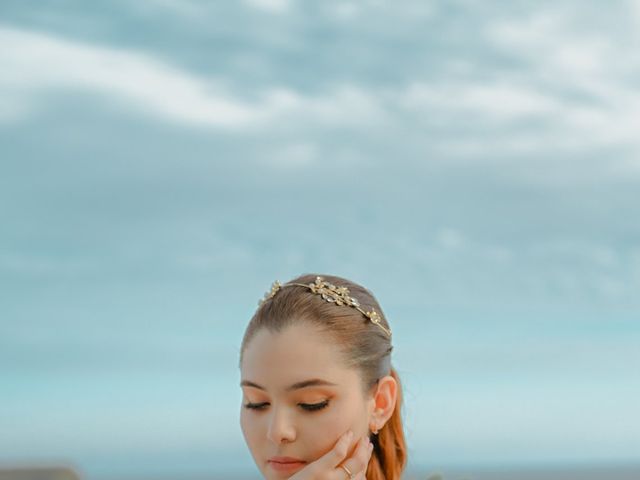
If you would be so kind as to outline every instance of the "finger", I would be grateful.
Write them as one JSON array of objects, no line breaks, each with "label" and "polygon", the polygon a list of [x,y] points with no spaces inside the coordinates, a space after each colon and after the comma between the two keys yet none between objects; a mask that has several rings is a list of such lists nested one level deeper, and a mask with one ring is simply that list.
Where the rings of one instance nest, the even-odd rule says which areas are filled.
[{"label": "finger", "polygon": [[340,437],[333,448],[323,456],[318,459],[314,464],[321,469],[333,469],[344,460],[348,453],[353,436],[353,432],[349,430]]},{"label": "finger", "polygon": [[366,435],[360,439],[352,456],[345,460],[342,464],[346,466],[351,472],[356,473],[365,472],[369,462],[372,453],[373,447],[368,437]]},{"label": "finger", "polygon": [[[354,480],[367,480],[366,478],[366,474],[368,470],[368,466],[370,461],[371,455],[371,453],[367,453],[365,458],[362,462],[361,465],[362,465],[361,469],[357,472],[354,478]],[[359,468],[357,467],[352,467],[355,468]]]}]

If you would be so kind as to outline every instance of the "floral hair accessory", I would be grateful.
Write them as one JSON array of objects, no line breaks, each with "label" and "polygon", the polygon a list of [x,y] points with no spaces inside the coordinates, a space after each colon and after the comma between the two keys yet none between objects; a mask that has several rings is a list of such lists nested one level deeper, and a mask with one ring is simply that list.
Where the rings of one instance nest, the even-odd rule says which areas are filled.
[{"label": "floral hair accessory", "polygon": [[383,330],[388,337],[391,337],[391,331],[382,325],[380,315],[373,309],[367,311],[362,308],[358,300],[351,296],[347,287],[339,287],[327,282],[322,277],[317,276],[314,283],[305,284],[299,283],[288,283],[283,285],[277,280],[273,282],[270,289],[259,302],[260,305],[274,297],[279,290],[284,287],[297,285],[308,288],[312,293],[320,295],[326,301],[341,306],[349,306],[358,310],[374,324]]}]

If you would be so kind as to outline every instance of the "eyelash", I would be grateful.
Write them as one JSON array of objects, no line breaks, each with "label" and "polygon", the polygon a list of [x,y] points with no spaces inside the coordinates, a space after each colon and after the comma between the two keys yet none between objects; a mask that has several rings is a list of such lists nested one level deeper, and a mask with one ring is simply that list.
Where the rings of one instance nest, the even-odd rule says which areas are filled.
[{"label": "eyelash", "polygon": [[[302,403],[298,404],[305,410],[310,411],[316,411],[321,410],[328,406],[329,402],[330,401],[326,400],[315,404],[306,404]],[[268,405],[267,401],[262,403],[248,403],[243,406],[248,409],[259,410],[263,410],[264,407]]]}]

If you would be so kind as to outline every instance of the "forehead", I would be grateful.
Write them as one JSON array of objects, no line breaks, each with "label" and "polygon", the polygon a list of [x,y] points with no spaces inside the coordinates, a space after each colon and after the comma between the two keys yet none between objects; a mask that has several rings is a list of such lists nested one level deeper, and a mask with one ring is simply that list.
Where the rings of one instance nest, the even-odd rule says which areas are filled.
[{"label": "forehead", "polygon": [[304,325],[293,325],[280,332],[275,333],[263,328],[257,332],[247,345],[244,352],[241,367],[243,380],[249,380],[265,386],[269,389],[281,389],[298,381],[314,378],[318,378],[340,384],[354,381],[355,372],[345,366],[340,349],[328,336],[312,326]]}]

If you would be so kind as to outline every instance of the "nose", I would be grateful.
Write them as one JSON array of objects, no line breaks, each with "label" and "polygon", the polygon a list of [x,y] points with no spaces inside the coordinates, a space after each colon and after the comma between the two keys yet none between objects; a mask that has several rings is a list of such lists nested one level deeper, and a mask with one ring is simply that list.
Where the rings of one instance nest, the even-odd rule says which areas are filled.
[{"label": "nose", "polygon": [[292,422],[284,408],[278,408],[274,407],[272,410],[271,415],[268,421],[268,427],[267,436],[270,441],[278,445],[284,442],[291,442],[295,440],[296,436],[296,431],[294,423]]}]

